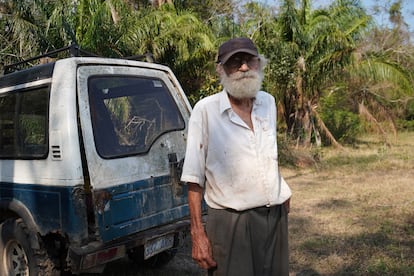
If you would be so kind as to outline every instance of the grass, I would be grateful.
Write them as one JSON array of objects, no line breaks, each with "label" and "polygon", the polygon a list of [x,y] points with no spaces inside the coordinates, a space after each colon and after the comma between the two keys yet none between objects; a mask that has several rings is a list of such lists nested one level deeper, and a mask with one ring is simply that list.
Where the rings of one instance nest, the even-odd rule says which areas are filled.
[{"label": "grass", "polygon": [[357,147],[340,150],[329,148],[320,151],[321,162],[311,168],[292,169],[284,167],[281,172],[293,190],[290,219],[290,258],[292,275],[414,275],[414,133],[400,133],[398,139],[389,147],[382,144],[373,137],[362,138]]},{"label": "grass", "polygon": [[[293,190],[290,218],[290,259],[292,276],[329,275],[364,275],[399,276],[414,275],[414,132],[401,134],[391,147],[386,146],[374,137],[366,137],[353,147],[340,150],[333,148],[326,148],[315,151],[321,160],[315,165],[308,161],[303,153],[303,163],[308,167],[298,168],[283,166],[281,172]],[[191,246],[188,238],[177,255],[167,267],[148,269],[123,259],[108,266],[102,275],[119,276],[187,276],[205,275],[191,259]]]}]

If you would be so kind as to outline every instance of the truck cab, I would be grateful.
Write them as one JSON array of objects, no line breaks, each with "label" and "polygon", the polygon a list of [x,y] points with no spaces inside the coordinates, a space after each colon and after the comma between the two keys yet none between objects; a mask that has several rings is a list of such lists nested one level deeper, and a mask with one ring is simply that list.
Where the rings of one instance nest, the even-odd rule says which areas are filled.
[{"label": "truck cab", "polygon": [[186,130],[191,108],[177,79],[169,68],[158,64],[132,60],[95,57],[70,57],[3,75],[0,81],[0,275],[17,275],[23,272],[28,274],[51,275],[64,271],[70,271],[75,274],[86,272],[100,272],[106,263],[128,256],[146,261],[176,249],[189,226],[189,213],[186,188],[179,180],[185,152]]}]

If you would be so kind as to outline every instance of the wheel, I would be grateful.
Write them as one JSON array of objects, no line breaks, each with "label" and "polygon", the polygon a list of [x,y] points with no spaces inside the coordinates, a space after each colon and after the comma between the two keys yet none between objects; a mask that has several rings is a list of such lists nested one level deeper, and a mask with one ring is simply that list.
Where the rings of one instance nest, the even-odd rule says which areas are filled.
[{"label": "wheel", "polygon": [[22,219],[18,218],[18,219],[13,218],[5,220],[0,226],[0,275],[17,276],[40,276],[59,275],[58,271],[55,270],[52,262],[48,257],[46,251],[42,249],[41,245],[37,241],[37,237],[30,240],[30,232],[27,228]]},{"label": "wheel", "polygon": [[9,274],[20,275],[29,275],[29,267],[27,266],[28,262],[26,254],[24,250],[21,245],[15,240],[9,240],[6,244],[4,250],[4,257],[3,264],[5,267],[5,271],[8,271]]}]

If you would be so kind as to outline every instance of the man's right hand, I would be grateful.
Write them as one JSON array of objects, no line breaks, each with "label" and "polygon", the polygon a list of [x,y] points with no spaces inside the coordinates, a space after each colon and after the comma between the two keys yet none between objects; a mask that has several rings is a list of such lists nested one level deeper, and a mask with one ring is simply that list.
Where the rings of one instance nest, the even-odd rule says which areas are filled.
[{"label": "man's right hand", "polygon": [[210,242],[205,232],[202,220],[201,204],[203,192],[203,190],[198,184],[194,183],[188,183],[188,199],[190,212],[191,222],[192,251],[192,255],[193,259],[197,262],[200,267],[204,269],[208,269],[216,267],[217,265],[213,258],[212,249]]},{"label": "man's right hand", "polygon": [[197,232],[193,232],[191,233],[192,237],[192,258],[197,262],[200,267],[204,269],[208,269],[216,267],[217,265],[213,258],[212,254],[212,250],[210,242],[205,232],[203,231],[199,231]]}]

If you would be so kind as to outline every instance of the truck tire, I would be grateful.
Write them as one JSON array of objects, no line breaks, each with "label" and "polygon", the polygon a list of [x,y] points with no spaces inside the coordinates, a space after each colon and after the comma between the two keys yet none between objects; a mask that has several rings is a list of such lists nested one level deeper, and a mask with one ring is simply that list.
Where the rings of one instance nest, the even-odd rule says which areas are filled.
[{"label": "truck tire", "polygon": [[38,276],[61,275],[58,271],[54,269],[53,262],[49,259],[46,251],[38,244],[33,246],[30,241],[30,232],[21,218],[11,218],[0,224],[0,275],[17,276],[23,275]]}]

